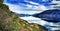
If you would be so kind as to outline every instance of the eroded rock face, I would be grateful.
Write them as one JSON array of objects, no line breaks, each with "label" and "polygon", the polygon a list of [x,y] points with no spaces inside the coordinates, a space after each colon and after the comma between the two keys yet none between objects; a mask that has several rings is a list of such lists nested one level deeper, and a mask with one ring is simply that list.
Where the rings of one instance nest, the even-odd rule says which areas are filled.
[{"label": "eroded rock face", "polygon": [[19,18],[13,14],[14,13],[10,11],[8,6],[4,4],[2,4],[3,2],[4,1],[0,0],[0,31],[46,31],[48,30],[44,27],[40,25],[32,23],[28,23],[28,22],[20,18]]}]

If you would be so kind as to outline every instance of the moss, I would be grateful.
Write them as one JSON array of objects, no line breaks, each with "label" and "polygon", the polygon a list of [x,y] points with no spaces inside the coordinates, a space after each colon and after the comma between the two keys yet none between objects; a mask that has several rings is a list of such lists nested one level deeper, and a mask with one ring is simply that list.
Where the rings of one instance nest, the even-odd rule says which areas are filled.
[{"label": "moss", "polygon": [[20,25],[18,21],[14,20],[12,23],[13,31],[17,31],[18,30]]}]

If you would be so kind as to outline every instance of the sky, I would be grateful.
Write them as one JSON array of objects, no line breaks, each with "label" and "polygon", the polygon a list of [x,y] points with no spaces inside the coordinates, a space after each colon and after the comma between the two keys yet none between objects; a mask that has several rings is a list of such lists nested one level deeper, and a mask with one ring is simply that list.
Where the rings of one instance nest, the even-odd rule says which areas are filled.
[{"label": "sky", "polygon": [[[58,8],[59,10],[60,6],[60,1],[57,1],[53,0],[55,1],[51,0],[5,0],[4,3],[8,5],[11,11],[12,10],[14,12],[20,13],[20,12],[21,11],[24,11],[28,13],[31,14],[33,14],[38,11],[39,12],[45,11],[45,10]],[[30,12],[28,12],[26,11],[30,11]],[[35,11],[33,12],[31,12],[31,11]],[[12,6],[13,6],[13,7],[12,8]],[[15,9],[14,10],[14,8],[15,8]],[[17,10],[17,11],[16,12],[16,10]],[[21,13],[22,13],[24,12],[22,12]]]},{"label": "sky", "polygon": [[[14,12],[19,14],[35,14],[35,13],[40,13],[43,12],[44,10],[46,10],[46,7],[40,4],[39,1],[41,2],[42,0],[39,0],[39,1],[36,0],[10,0],[8,1],[8,0],[6,0],[4,1],[4,4],[8,5],[9,6],[10,11]],[[28,22],[31,22],[31,23],[37,23],[42,25],[44,25],[46,22],[38,18],[32,17],[31,16],[30,17],[19,17],[21,18],[28,21]],[[45,1],[45,5],[47,2]],[[43,24],[39,23],[42,22]],[[34,20],[33,22],[32,20]],[[35,20],[37,20],[36,22]],[[29,19],[26,18],[29,18]],[[41,21],[39,22],[39,21]],[[48,2],[49,2],[49,1]],[[33,18],[33,19],[32,19]],[[29,20],[29,21],[28,20]]]},{"label": "sky", "polygon": [[[10,10],[11,11],[19,14],[35,14],[35,13],[40,13],[46,10],[49,10],[49,9],[59,9],[60,8],[60,0],[57,0],[57,1],[56,0],[4,0],[4,4],[8,5]],[[28,21],[28,22],[30,22],[30,23],[37,23],[38,24],[44,25],[45,24],[53,25],[53,23],[52,24],[49,24],[48,22],[45,21],[38,18],[32,17],[30,15],[29,17],[19,17],[21,18]],[[30,18],[28,19],[28,18]],[[32,19],[33,18],[33,19]],[[29,20],[29,21],[28,20]],[[33,21],[32,21],[33,20]],[[36,21],[37,20],[37,21]]]}]

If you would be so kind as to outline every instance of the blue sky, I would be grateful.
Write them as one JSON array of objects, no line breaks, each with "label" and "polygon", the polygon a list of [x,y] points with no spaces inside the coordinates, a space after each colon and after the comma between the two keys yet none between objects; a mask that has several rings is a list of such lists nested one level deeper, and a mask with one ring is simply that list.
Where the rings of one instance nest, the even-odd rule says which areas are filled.
[{"label": "blue sky", "polygon": [[10,1],[6,0],[7,3],[16,4],[21,4],[19,3],[26,4],[32,4],[28,2],[33,2],[45,5],[46,6],[51,5],[49,3],[53,2],[51,1],[53,0],[8,0]]},{"label": "blue sky", "polygon": [[26,8],[24,7],[29,8],[35,8],[35,10],[38,6],[38,9],[40,5],[41,7],[41,5],[45,7],[46,8],[47,7],[51,7],[56,5],[60,5],[60,1],[52,0],[5,0],[6,3],[17,5],[22,6],[22,8]]},{"label": "blue sky", "polygon": [[[60,4],[60,1],[57,1],[53,0],[55,1],[49,0],[5,0],[4,3],[8,5],[10,9],[11,10],[15,12],[20,13],[20,9],[21,11],[26,11],[24,10],[29,11],[34,11],[35,9],[35,12],[28,12],[28,13],[32,14],[30,13],[34,13],[38,11],[39,12],[46,10],[50,9],[54,9],[55,6],[55,8],[59,8]],[[22,13],[24,12],[21,12],[21,14]],[[58,6],[59,7],[57,7],[57,6]],[[17,10],[17,11],[16,12],[16,10]],[[40,10],[41,11],[39,11],[39,10]]]},{"label": "blue sky", "polygon": [[[5,4],[9,6],[9,8],[12,12],[15,12],[19,14],[35,14],[35,13],[40,13],[46,10],[48,10],[48,9],[55,9],[54,7],[57,7],[58,8],[57,6],[60,6],[60,1],[55,1],[56,0],[52,1],[52,0],[5,0],[4,3]],[[19,17],[22,18],[22,19],[27,20],[28,22],[30,22],[30,23],[37,23],[37,24],[44,25],[44,24],[48,24],[48,22],[45,21],[38,18],[32,17],[30,16],[30,17]],[[51,24],[49,23],[49,25],[52,25],[52,26],[56,24],[52,24],[52,23]],[[28,21],[31,20],[31,21]],[[34,18],[32,19],[32,18]],[[34,20],[32,21],[32,20]],[[29,19],[28,18],[29,18]]]},{"label": "blue sky", "polygon": [[[33,1],[35,0],[31,1],[33,0],[26,1],[28,0],[8,0],[10,1],[6,0],[3,2],[10,7],[9,8],[9,9],[14,12],[21,14],[33,14],[42,12],[43,9],[43,12],[46,8],[46,7],[42,5],[38,2],[35,2],[38,0]],[[33,23],[37,23],[43,25],[46,23],[46,22],[38,18],[32,17],[19,17],[21,18],[28,21],[28,20],[33,20],[35,21],[29,21],[29,22]],[[38,20],[39,21],[36,21],[34,20]],[[45,5],[47,3],[46,1]],[[43,24],[41,24],[42,21]],[[26,11],[26,9],[27,9],[27,10]],[[30,19],[27,19],[28,18]],[[33,18],[34,19],[32,19],[32,18]]]}]

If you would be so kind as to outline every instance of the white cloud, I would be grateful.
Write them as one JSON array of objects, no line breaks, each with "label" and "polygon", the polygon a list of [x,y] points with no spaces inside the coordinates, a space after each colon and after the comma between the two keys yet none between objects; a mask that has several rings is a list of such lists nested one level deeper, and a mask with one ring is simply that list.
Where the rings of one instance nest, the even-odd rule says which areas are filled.
[{"label": "white cloud", "polygon": [[51,5],[47,7],[46,7],[42,5],[41,8],[43,10],[55,9],[59,9],[59,8],[53,8],[57,6],[58,7],[60,6],[60,1],[53,0],[51,3],[48,4],[58,4],[56,5]]},{"label": "white cloud", "polygon": [[[17,13],[28,13],[32,14],[38,12],[40,11],[34,11],[36,12],[32,11],[24,11],[19,7],[21,6],[10,4],[6,3],[4,3],[8,5],[10,10]],[[33,17],[29,16],[31,17],[19,17],[21,18],[25,20],[26,20],[31,23],[36,23],[42,25],[46,24],[46,22],[38,18]],[[28,21],[29,20],[33,20],[35,21]],[[23,11],[20,11],[21,10]],[[29,19],[28,20],[28,18],[29,18]],[[33,18],[34,19],[32,19],[32,18]],[[39,21],[36,21],[37,20]]]},{"label": "white cloud", "polygon": [[29,8],[32,8],[32,5],[27,4],[26,6]]},{"label": "white cloud", "polygon": [[[41,11],[37,11],[37,9],[27,8],[29,10],[25,10],[25,8],[20,8],[23,6],[16,5],[5,3],[3,3],[9,6],[10,11],[15,12],[19,14],[33,14],[43,12]],[[28,6],[30,6],[29,4]],[[32,5],[31,4],[31,6],[32,6]],[[30,11],[30,9],[31,9],[31,10]],[[35,11],[34,12],[34,10],[35,10]]]},{"label": "white cloud", "polygon": [[[6,3],[3,3],[7,5],[8,5],[10,10],[19,14],[21,13],[22,14],[33,14],[42,12],[47,9],[46,7],[42,5],[34,6],[34,8],[32,8],[32,5],[25,5],[28,7],[31,9],[32,9],[36,10],[36,11],[31,10],[30,11],[28,10],[26,11],[21,8],[21,6],[17,5],[10,4]],[[35,23],[43,25],[47,23],[47,22],[42,20],[38,18],[32,17],[20,17],[23,19],[27,20],[27,19],[30,20],[35,20],[35,21],[31,21],[31,23]],[[37,11],[37,10],[41,10],[39,11]],[[36,21],[37,19],[39,21]],[[34,4],[35,4],[35,3],[34,2]],[[29,18],[30,19],[28,19],[28,18]],[[32,19],[32,18],[33,18],[34,19]]]},{"label": "white cloud", "polygon": [[[25,2],[30,3],[30,4],[26,4],[25,6],[28,6],[26,7],[27,10],[29,8],[29,9],[35,9],[35,10],[47,10],[47,8],[44,5],[41,5],[39,3],[33,2],[32,1],[25,0]],[[11,4],[9,6],[11,8],[11,7],[14,8],[15,6],[16,8],[19,7],[20,8],[20,6],[17,5],[17,7],[16,7],[16,5],[13,5]],[[5,2],[6,2],[6,1]],[[12,5],[12,6],[11,5]],[[37,5],[37,6],[36,6]],[[12,7],[13,6],[13,7]]]},{"label": "white cloud", "polygon": [[53,0],[51,3],[48,4],[58,4],[56,5],[51,5],[46,8],[48,9],[59,9],[57,8],[53,8],[57,6],[59,7],[60,5],[60,1]]},{"label": "white cloud", "polygon": [[47,8],[45,6],[41,5],[37,6],[36,5],[34,9],[45,11],[43,10],[47,10]]},{"label": "white cloud", "polygon": [[53,0],[51,3],[60,4],[60,1]]},{"label": "white cloud", "polygon": [[21,7],[18,5],[11,4],[7,3],[3,3],[9,6],[10,11],[18,13],[20,13],[20,9],[22,11]]},{"label": "white cloud", "polygon": [[31,9],[38,10],[36,11],[40,10],[44,11],[47,10],[47,7],[43,5],[40,5],[36,6],[27,4],[26,6]]},{"label": "white cloud", "polygon": [[31,4],[39,5],[39,3],[34,2],[26,0],[24,1]]},{"label": "white cloud", "polygon": [[36,3],[31,1],[28,3],[32,4],[39,5],[39,3]]},{"label": "white cloud", "polygon": [[[44,26],[47,22],[43,20],[39,19],[41,18],[37,18],[30,16],[28,17],[19,17],[21,18],[28,21],[30,23],[36,23]],[[33,18],[33,19],[32,20],[32,18]]]}]

